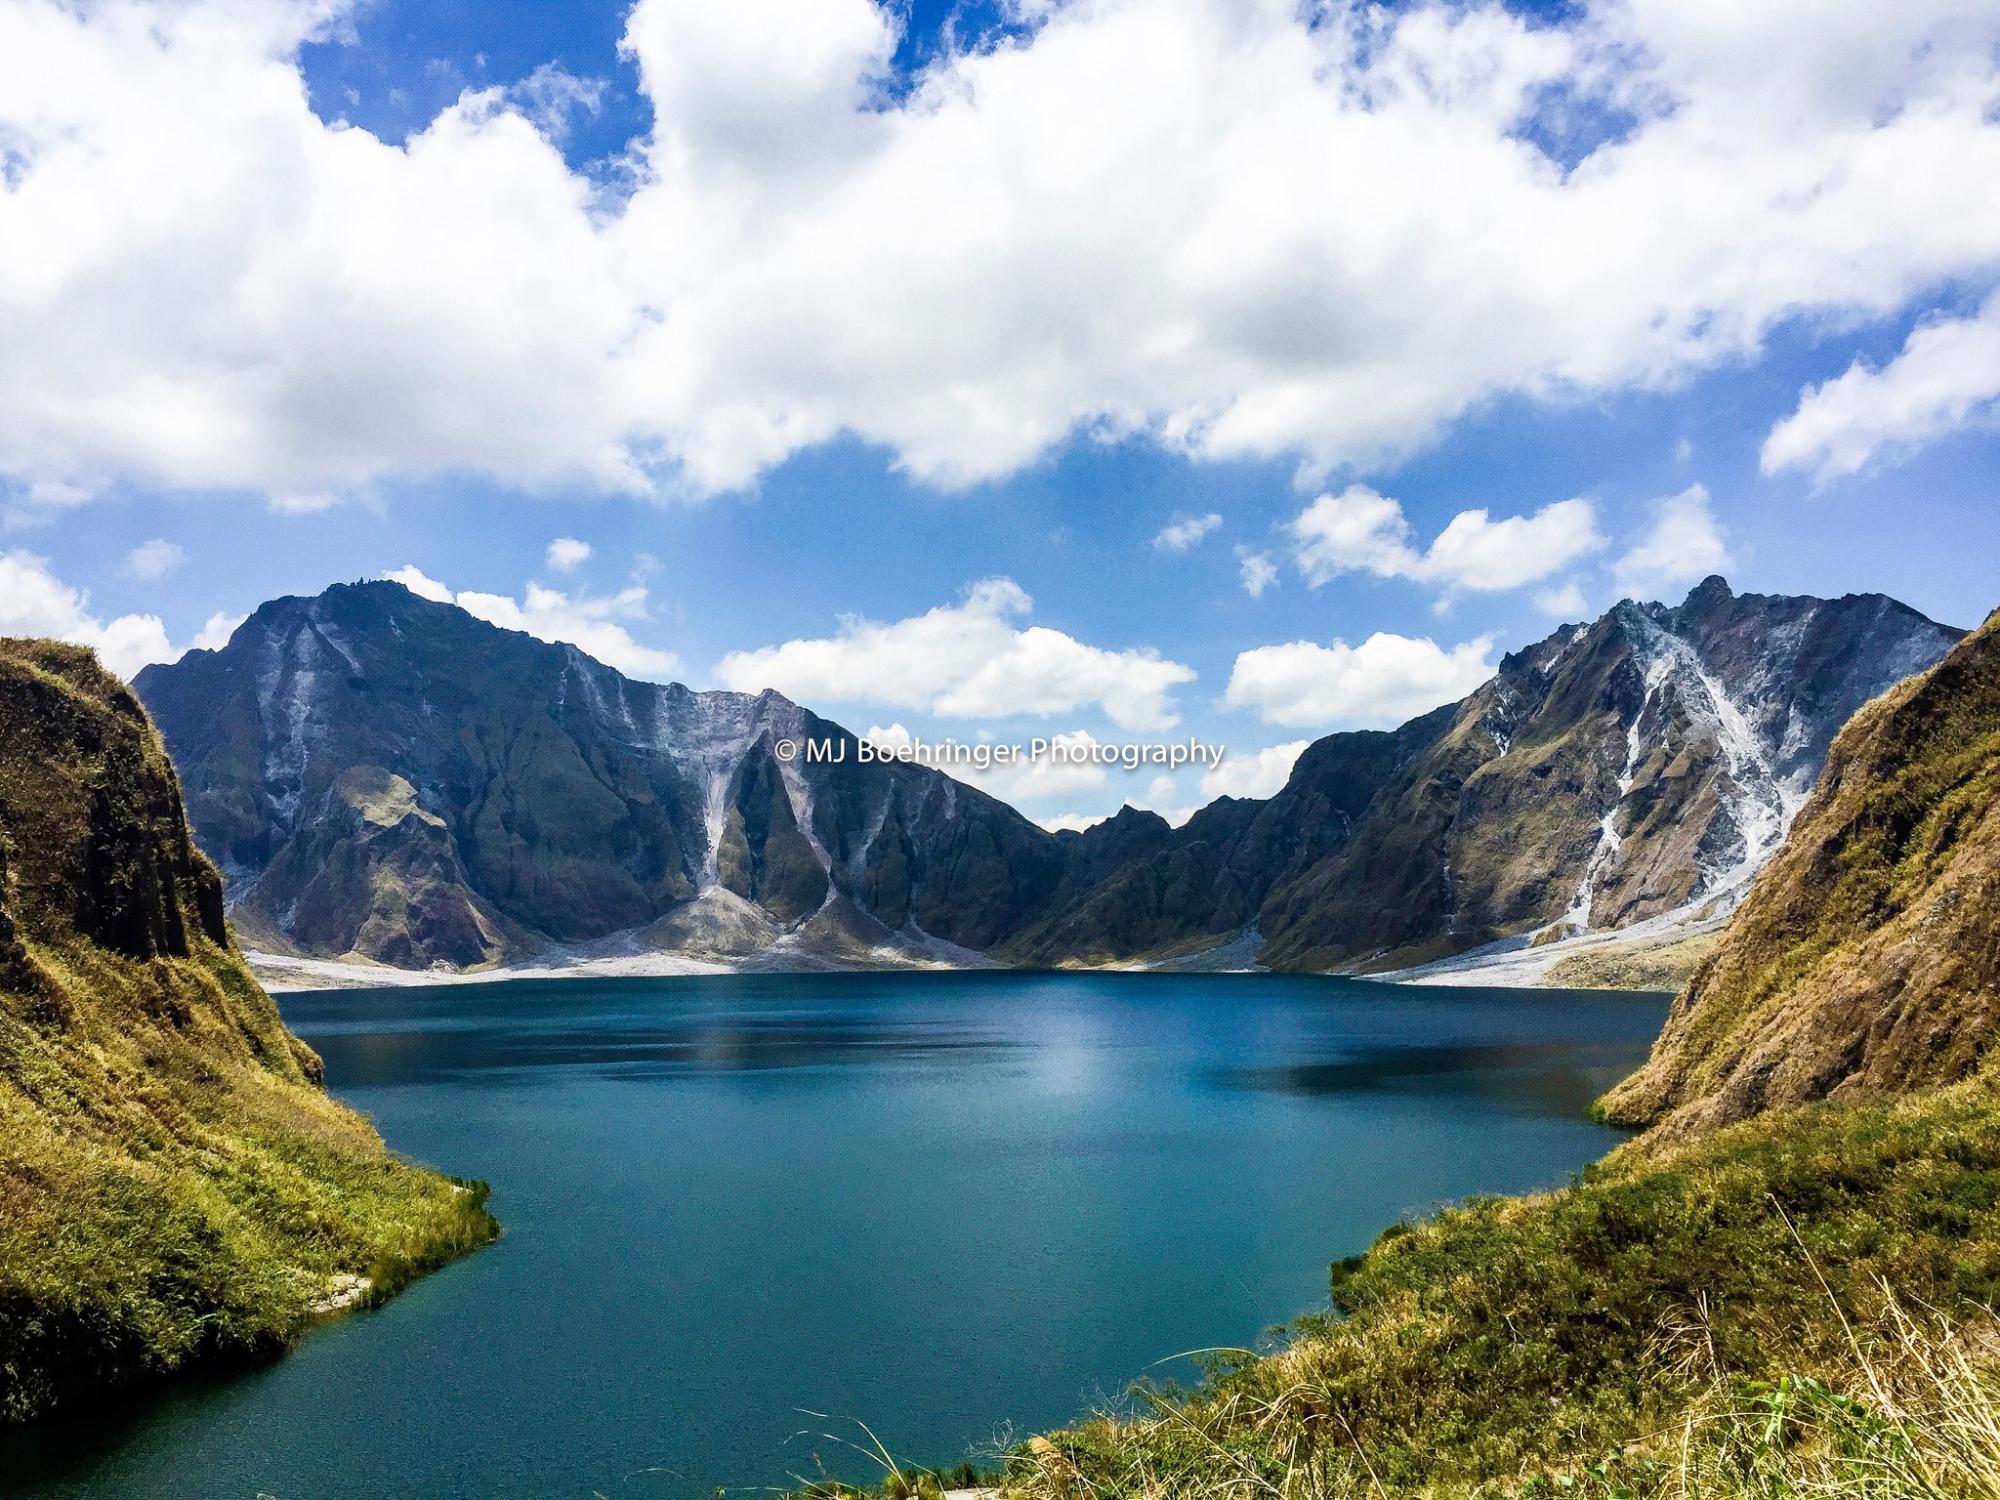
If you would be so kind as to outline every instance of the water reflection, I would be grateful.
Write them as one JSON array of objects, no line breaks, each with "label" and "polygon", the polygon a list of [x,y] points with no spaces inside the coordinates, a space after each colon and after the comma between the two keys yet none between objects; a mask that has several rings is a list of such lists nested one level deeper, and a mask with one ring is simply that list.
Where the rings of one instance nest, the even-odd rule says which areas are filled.
[{"label": "water reflection", "polygon": [[1309,1097],[1384,1092],[1472,1095],[1499,1107],[1558,1117],[1577,1117],[1632,1069],[1632,1044],[1533,1042],[1512,1044],[1385,1046],[1323,1061],[1218,1070],[1213,1077],[1223,1087]]},{"label": "water reflection", "polygon": [[899,1457],[951,1465],[1007,1424],[1026,1432],[1060,1423],[1177,1350],[1249,1342],[1267,1325],[1325,1305],[1327,1261],[1362,1249],[1388,1224],[1445,1199],[1550,1186],[1623,1139],[1581,1113],[1590,1098],[1642,1058],[1666,1008],[1656,999],[1517,991],[1411,991],[1328,978],[1005,974],[736,976],[696,980],[547,981],[284,997],[286,1019],[325,1057],[330,1087],[371,1114],[397,1150],[491,1182],[506,1237],[373,1312],[337,1321],[267,1368],[189,1380],[71,1423],[0,1435],[0,1491],[11,1500],[532,1500],[596,1494],[702,1500],[716,1488],[784,1487],[802,1469],[800,1408],[863,1417]]},{"label": "water reflection", "polygon": [[962,1061],[973,1055],[1013,1053],[1020,1045],[989,1030],[942,1023],[863,1017],[734,1014],[653,1017],[557,1030],[501,1025],[329,1032],[312,1035],[331,1075],[351,1087],[479,1081],[510,1086],[540,1076],[552,1082],[571,1069],[628,1079],[669,1078],[695,1073],[763,1071],[933,1059]]}]

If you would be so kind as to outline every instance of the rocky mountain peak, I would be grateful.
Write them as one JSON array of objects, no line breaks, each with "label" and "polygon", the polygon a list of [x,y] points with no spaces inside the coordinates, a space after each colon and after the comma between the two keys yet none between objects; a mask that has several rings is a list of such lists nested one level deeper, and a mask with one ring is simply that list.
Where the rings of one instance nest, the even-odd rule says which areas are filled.
[{"label": "rocky mountain peak", "polygon": [[[783,938],[846,954],[986,945],[1054,889],[1061,862],[1052,837],[993,800],[918,766],[859,765],[853,736],[773,692],[748,695],[634,681],[572,646],[546,643],[381,582],[338,586],[315,598],[274,601],[254,614],[223,649],[142,673],[138,683],[186,768],[193,823],[229,875],[232,913],[249,942],[277,952],[352,955],[398,964],[474,967],[624,940],[717,891],[749,908],[706,902],[702,919],[667,935],[728,960]],[[836,764],[780,761],[773,746],[787,737],[843,746]]]},{"label": "rocky mountain peak", "polygon": [[[347,585],[262,607],[223,648],[143,673],[136,683],[180,761],[197,834],[228,875],[236,922],[260,948],[464,967],[649,945],[735,962],[782,950],[786,962],[998,957],[1024,963],[1118,962],[1231,945],[1256,932],[1262,962],[1290,968],[1393,968],[1485,945],[1558,940],[1632,926],[1718,919],[1782,840],[1840,725],[1869,698],[1940,658],[1960,634],[1878,595],[1828,600],[1735,593],[1712,577],[1674,606],[1627,601],[1510,654],[1478,691],[1394,730],[1328,735],[1305,750],[1284,789],[1268,800],[1219,799],[1179,828],[1132,807],[1082,833],[1049,834],[980,792],[920,766],[858,764],[854,736],[775,693],[714,693],[631,680],[579,650],[497,628],[387,582]],[[849,747],[835,763],[780,762],[772,752],[781,737]]]}]

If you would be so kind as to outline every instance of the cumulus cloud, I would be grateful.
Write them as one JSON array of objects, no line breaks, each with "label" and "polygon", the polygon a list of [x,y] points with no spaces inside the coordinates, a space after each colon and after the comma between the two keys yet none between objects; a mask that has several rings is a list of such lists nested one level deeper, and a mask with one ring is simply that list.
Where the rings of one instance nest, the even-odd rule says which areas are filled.
[{"label": "cumulus cloud", "polygon": [[1203,772],[1201,792],[1210,799],[1222,796],[1261,799],[1271,797],[1285,785],[1297,760],[1311,742],[1298,740],[1243,754],[1232,750],[1221,764]]},{"label": "cumulus cloud", "polygon": [[155,614],[128,614],[105,620],[90,612],[88,592],[67,585],[51,572],[45,559],[23,550],[0,552],[0,636],[47,637],[93,648],[107,669],[128,680],[148,663],[176,661],[182,653],[171,645],[163,621]]},{"label": "cumulus cloud", "polygon": [[1239,564],[1239,574],[1242,585],[1252,598],[1257,598],[1278,579],[1278,567],[1269,554],[1239,547],[1237,553]]},{"label": "cumulus cloud", "polygon": [[387,579],[398,583],[420,597],[434,602],[449,604],[455,602],[454,593],[448,586],[424,573],[413,565],[406,565],[383,575]]},{"label": "cumulus cloud", "polygon": [[1194,671],[1149,649],[1112,650],[1091,646],[1052,628],[1019,624],[1032,610],[1032,599],[1012,579],[998,578],[975,583],[961,602],[891,623],[844,616],[835,636],[730,653],[717,668],[722,685],[742,691],[776,690],[803,703],[854,703],[917,710],[960,719],[1053,715],[1095,706],[1121,729],[1159,731],[1179,721],[1172,690],[1195,679]]},{"label": "cumulus cloud", "polygon": [[641,644],[621,621],[649,620],[648,590],[636,584],[611,595],[595,596],[583,592],[567,593],[530,582],[521,598],[478,591],[456,591],[410,564],[382,575],[421,597],[440,603],[454,604],[481,619],[500,627],[524,632],[543,640],[574,645],[598,660],[633,678],[669,682],[681,671],[678,655]]},{"label": "cumulus cloud", "polygon": [[1493,674],[1492,637],[1483,636],[1447,650],[1429,639],[1377,632],[1355,647],[1337,639],[1328,646],[1306,641],[1255,648],[1238,654],[1224,700],[1230,706],[1255,710],[1267,724],[1324,729],[1391,728],[1442,704],[1462,698]]},{"label": "cumulus cloud", "polygon": [[1533,601],[1538,609],[1557,618],[1574,619],[1586,614],[1589,602],[1582,588],[1573,580],[1562,584],[1539,590],[1533,596]]},{"label": "cumulus cloud", "polygon": [[180,569],[187,562],[187,553],[180,545],[164,539],[154,538],[130,550],[124,558],[123,569],[129,576],[144,581],[159,581]]},{"label": "cumulus cloud", "polygon": [[209,617],[191,644],[191,649],[219,650],[226,646],[236,630],[249,618],[247,614],[232,615],[225,611],[217,611]]},{"label": "cumulus cloud", "polygon": [[[1953,279],[1989,277],[2000,250],[2000,197],[1964,185],[2000,179],[2000,13],[1986,0],[1825,7],[1802,26],[1796,7],[1717,0],[1623,0],[1538,23],[1492,0],[1411,8],[1282,0],[1108,0],[1021,8],[1031,24],[1006,44],[949,43],[922,72],[887,89],[900,12],[865,0],[637,0],[623,42],[654,117],[616,194],[566,165],[554,138],[593,86],[546,72],[513,89],[470,90],[402,144],[315,115],[298,67],[305,43],[337,37],[351,0],[12,0],[0,17],[0,472],[23,486],[249,489],[297,510],[397,477],[469,469],[513,486],[700,493],[745,485],[790,454],[844,432],[884,447],[916,479],[957,486],[1012,473],[1073,433],[1139,438],[1197,458],[1294,457],[1310,475],[1408,453],[1496,394],[1561,401],[1663,384],[1754,353],[1777,323],[1827,313],[1824,325],[1891,314]],[[1613,119],[1601,140],[1571,127]]]},{"label": "cumulus cloud", "polygon": [[1289,525],[1297,566],[1315,588],[1344,573],[1361,572],[1441,584],[1450,589],[1504,591],[1544,578],[1605,545],[1591,500],[1580,498],[1553,502],[1531,515],[1493,520],[1485,508],[1459,512],[1425,550],[1411,546],[1411,529],[1399,502],[1360,484],[1339,494],[1322,494]]},{"label": "cumulus cloud", "polygon": [[589,543],[573,538],[563,537],[556,539],[549,544],[546,554],[547,565],[553,570],[566,573],[573,571],[590,558],[593,550]]},{"label": "cumulus cloud", "polygon": [[2000,409],[2000,293],[1994,294],[1974,317],[1926,323],[1912,332],[1897,357],[1878,370],[1857,361],[1840,377],[1805,389],[1793,414],[1773,427],[1761,449],[1760,464],[1766,475],[1793,468],[1806,471],[1820,484],[1860,471],[1879,451],[1911,449],[1975,421],[1991,420]]},{"label": "cumulus cloud", "polygon": [[1704,577],[1725,572],[1732,564],[1724,529],[1714,517],[1707,488],[1697,483],[1681,493],[1652,502],[1650,527],[1635,546],[1617,560],[1612,570],[1620,591],[1636,597],[1644,597],[1700,581]]},{"label": "cumulus cloud", "polygon": [[1212,512],[1201,516],[1175,518],[1152,539],[1156,549],[1184,552],[1221,526],[1223,519],[1220,514]]}]

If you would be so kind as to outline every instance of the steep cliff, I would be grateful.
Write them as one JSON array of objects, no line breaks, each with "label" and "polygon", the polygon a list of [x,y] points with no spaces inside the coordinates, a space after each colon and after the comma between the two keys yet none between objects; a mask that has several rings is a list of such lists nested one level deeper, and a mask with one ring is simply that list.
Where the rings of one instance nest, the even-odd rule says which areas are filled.
[{"label": "steep cliff", "polygon": [[0,640],[0,1420],[17,1420],[206,1358],[273,1351],[328,1304],[384,1295],[413,1274],[492,1235],[481,1190],[457,1185],[392,1158],[367,1122],[324,1095],[317,1057],[290,1033],[229,942],[219,876],[191,844],[174,771],[139,702],[84,651],[48,642]]},{"label": "steep cliff", "polygon": [[173,666],[149,668],[135,681],[183,772],[196,835],[228,876],[232,916],[248,944],[282,953],[358,957],[404,967],[474,968],[631,934],[635,943],[727,959],[751,956],[786,938],[791,954],[894,958],[987,948],[1034,917],[1055,894],[1067,863],[1062,842],[995,800],[922,766],[859,762],[855,736],[774,694],[701,693],[631,680],[576,650],[506,631],[382,581],[265,604],[220,652],[195,652]]},{"label": "steep cliff", "polygon": [[[576,650],[500,629],[382,582],[267,603],[217,652],[197,652],[136,679],[184,775],[196,836],[227,874],[232,916],[249,944],[279,953],[460,969],[642,949],[731,962],[982,962],[1081,965],[1179,960],[1222,945],[1278,969],[1376,972],[1484,947],[1681,923],[1727,911],[1784,836],[1840,723],[1864,701],[1942,656],[1959,634],[1879,595],[1828,600],[1737,595],[1713,578],[1675,607],[1629,603],[1508,657],[1481,689],[1392,731],[1334,734],[1307,748],[1282,791],[1264,801],[1220,799],[1178,830],[1135,810],[1080,834],[1050,835],[992,798],[921,766],[859,763],[854,736],[775,694],[705,693],[632,681]],[[783,758],[779,745],[830,747],[840,759]]]},{"label": "steep cliff", "polygon": [[1977,1071],[2000,1035],[2000,613],[1935,666],[1865,707],[1835,740],[1820,782],[1787,842],[1680,997],[1647,1065],[1608,1096],[1604,1108],[1615,1121],[1655,1125],[1661,1135],[1687,1134],[1777,1107],[1818,1099],[1880,1096],[1950,1083]]},{"label": "steep cliff", "polygon": [[1710,578],[1677,607],[1624,602],[1590,625],[1571,625],[1503,660],[1495,677],[1465,698],[1387,733],[1339,733],[1316,742],[1301,756],[1286,787],[1264,803],[1216,803],[1135,862],[1013,939],[1001,952],[1025,962],[1099,961],[1174,951],[1255,929],[1261,962],[1280,969],[1381,971],[1497,944],[1552,943],[1613,929],[1675,928],[1738,901],[1804,801],[1836,730],[1860,704],[1942,656],[1960,635],[1879,594],[1828,600],[1736,594]]}]

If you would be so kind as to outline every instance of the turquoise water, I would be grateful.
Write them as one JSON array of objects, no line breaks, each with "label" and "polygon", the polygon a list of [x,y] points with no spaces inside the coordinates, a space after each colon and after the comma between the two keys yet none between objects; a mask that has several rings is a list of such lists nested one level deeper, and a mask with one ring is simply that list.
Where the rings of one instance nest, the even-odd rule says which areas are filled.
[{"label": "turquoise water", "polygon": [[1187,1374],[1164,1356],[1254,1340],[1266,1326],[1325,1305],[1327,1262],[1360,1249],[1395,1218],[1473,1191],[1517,1191],[1558,1182],[1619,1138],[1582,1115],[1589,1098],[1639,1061],[1665,1013],[1664,999],[1565,992],[1412,990],[1329,979],[1253,976],[906,974],[529,982],[286,997],[286,1017],[326,1057],[328,1082],[409,1156],[490,1181],[505,1240],[371,1312],[331,1323],[275,1365],[192,1382],[0,1441],[7,1495],[105,1500],[320,1500],[691,1497],[830,1470],[857,1477],[861,1418],[902,1458],[947,1465],[1115,1397],[1134,1376]]}]

